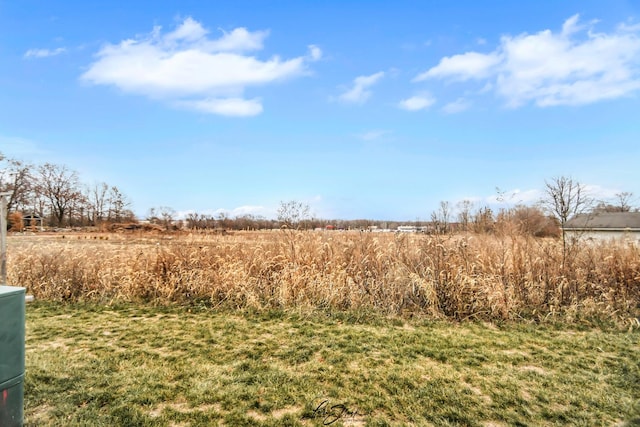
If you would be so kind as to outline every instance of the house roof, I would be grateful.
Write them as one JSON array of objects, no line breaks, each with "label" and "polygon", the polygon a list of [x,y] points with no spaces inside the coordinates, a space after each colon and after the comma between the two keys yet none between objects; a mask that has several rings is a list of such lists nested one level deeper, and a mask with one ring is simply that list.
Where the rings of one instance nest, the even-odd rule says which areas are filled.
[{"label": "house roof", "polygon": [[635,229],[640,230],[640,212],[600,212],[602,213],[580,214],[567,221],[564,228],[567,229],[593,229],[616,230]]}]

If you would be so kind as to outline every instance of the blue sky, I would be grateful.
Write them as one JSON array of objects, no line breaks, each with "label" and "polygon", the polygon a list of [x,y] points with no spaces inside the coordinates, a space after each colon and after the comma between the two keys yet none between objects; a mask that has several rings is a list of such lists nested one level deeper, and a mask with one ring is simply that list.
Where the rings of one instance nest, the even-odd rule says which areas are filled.
[{"label": "blue sky", "polygon": [[588,186],[594,197],[605,199],[625,190],[640,196],[640,1],[457,1],[380,1],[266,2],[136,1],[86,2],[64,1],[0,1],[0,153],[35,164],[52,161],[77,171],[83,183],[105,182],[119,187],[131,200],[133,211],[143,218],[150,207],[168,206],[179,212],[253,214],[273,217],[280,201],[296,200],[308,203],[316,216],[325,218],[410,220],[427,219],[441,201],[472,200],[478,206],[495,202],[497,187],[508,196],[505,205],[539,200],[545,181],[559,175],[570,176]]}]

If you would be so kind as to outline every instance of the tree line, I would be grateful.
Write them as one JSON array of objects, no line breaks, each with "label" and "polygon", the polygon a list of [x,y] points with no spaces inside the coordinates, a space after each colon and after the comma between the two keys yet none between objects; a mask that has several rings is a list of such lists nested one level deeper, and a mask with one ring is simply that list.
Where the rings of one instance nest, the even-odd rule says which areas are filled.
[{"label": "tree line", "polygon": [[[223,212],[213,215],[200,214],[195,212],[190,213],[182,220],[175,221],[175,211],[168,207],[151,208],[147,216],[147,220],[166,229],[198,229],[253,230],[281,228],[310,230],[328,228],[338,230],[360,230],[385,229],[394,230],[401,225],[412,225],[424,232],[441,234],[458,231],[465,231],[477,233],[494,233],[504,231],[512,231],[537,237],[559,237],[566,222],[572,217],[580,213],[627,212],[638,209],[632,207],[633,194],[629,192],[618,192],[611,201],[597,200],[590,196],[585,186],[571,177],[559,176],[545,181],[543,196],[537,203],[530,205],[520,204],[506,208],[494,209],[486,205],[479,205],[469,200],[464,200],[454,205],[447,201],[440,202],[438,208],[431,213],[430,220],[398,221],[363,219],[346,220],[317,218],[312,213],[309,205],[296,200],[280,201],[276,219],[268,219],[262,216],[249,214],[232,217]],[[499,202],[504,202],[506,197],[501,190],[497,189]]]},{"label": "tree line", "polygon": [[[232,217],[223,212],[213,215],[202,214],[193,212],[178,220],[174,209],[164,206],[149,209],[145,221],[165,230],[181,229],[220,230],[252,230],[282,228],[293,229],[343,229],[348,230],[395,229],[400,225],[413,225],[420,230],[431,233],[446,233],[454,231],[467,231],[479,233],[492,233],[507,229],[539,237],[559,236],[564,225],[571,217],[584,212],[627,212],[638,209],[632,207],[633,194],[629,192],[617,193],[611,201],[596,201],[588,195],[585,186],[570,177],[560,176],[546,181],[542,199],[534,205],[518,205],[496,211],[487,205],[478,206],[470,200],[464,200],[453,206],[449,201],[442,201],[427,221],[396,221],[363,219],[347,220],[314,218],[307,204],[294,200],[280,202],[276,220],[249,214]],[[26,226],[80,227],[137,222],[129,199],[118,187],[102,182],[82,184],[77,173],[63,165],[48,163],[36,165],[5,157],[0,152],[0,192],[6,193],[9,226],[15,228]],[[503,201],[504,194],[498,189],[498,201]]]},{"label": "tree line", "polygon": [[[35,226],[44,223],[55,227],[94,226],[107,222],[112,223],[135,221],[135,216],[130,209],[131,203],[125,194],[117,187],[101,182],[88,185],[81,182],[77,173],[63,165],[48,163],[34,165],[0,155],[0,191],[6,194],[9,227],[19,228],[23,225]],[[17,224],[25,220],[28,224]]]}]

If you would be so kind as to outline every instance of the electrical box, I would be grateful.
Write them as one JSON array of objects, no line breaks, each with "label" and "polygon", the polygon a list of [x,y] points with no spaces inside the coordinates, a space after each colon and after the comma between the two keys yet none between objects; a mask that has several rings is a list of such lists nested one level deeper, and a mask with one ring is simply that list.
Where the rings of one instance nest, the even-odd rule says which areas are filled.
[{"label": "electrical box", "polygon": [[24,379],[25,371],[25,289],[20,287],[6,286],[0,285],[0,427],[18,427],[23,425]]}]

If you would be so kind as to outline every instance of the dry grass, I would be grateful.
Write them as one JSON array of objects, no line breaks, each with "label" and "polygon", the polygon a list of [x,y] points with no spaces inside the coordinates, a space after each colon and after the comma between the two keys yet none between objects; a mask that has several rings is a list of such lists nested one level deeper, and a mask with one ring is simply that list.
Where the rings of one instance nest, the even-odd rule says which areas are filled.
[{"label": "dry grass", "polygon": [[9,282],[26,287],[37,299],[63,301],[148,301],[156,303],[197,303],[234,308],[269,309],[371,310],[396,315],[418,314],[435,318],[505,320],[521,318],[534,319],[568,319],[601,318],[632,319],[638,316],[640,305],[640,247],[626,243],[580,243],[572,245],[564,256],[561,241],[537,239],[518,235],[475,235],[435,236],[400,234],[274,231],[237,233],[230,235],[193,234],[165,236],[110,234],[96,235],[14,235],[9,238]]}]

